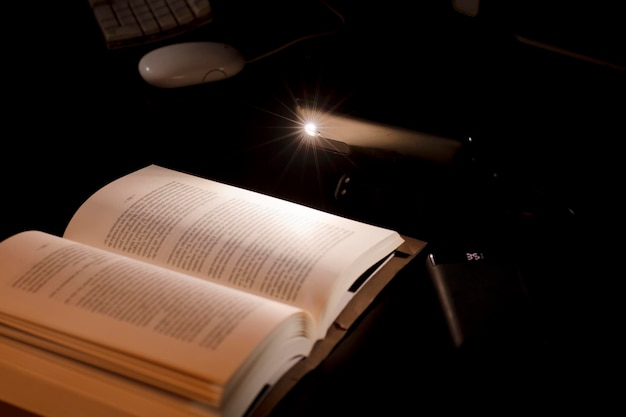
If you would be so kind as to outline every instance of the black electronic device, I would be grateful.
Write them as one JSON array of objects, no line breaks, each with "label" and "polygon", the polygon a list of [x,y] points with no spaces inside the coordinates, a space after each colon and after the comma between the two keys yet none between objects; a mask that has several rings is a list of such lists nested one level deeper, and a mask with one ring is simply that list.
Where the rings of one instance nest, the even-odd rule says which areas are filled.
[{"label": "black electronic device", "polygon": [[518,267],[513,263],[484,250],[458,250],[433,251],[427,256],[426,267],[440,301],[453,343],[456,348],[505,342],[521,335],[528,318],[528,296],[524,280]]}]

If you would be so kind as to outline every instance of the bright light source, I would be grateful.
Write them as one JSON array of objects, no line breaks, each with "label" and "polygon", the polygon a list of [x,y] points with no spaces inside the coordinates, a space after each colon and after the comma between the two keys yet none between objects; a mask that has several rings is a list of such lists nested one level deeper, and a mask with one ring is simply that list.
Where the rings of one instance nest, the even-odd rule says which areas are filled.
[{"label": "bright light source", "polygon": [[312,136],[318,136],[319,134],[319,132],[316,125],[314,123],[310,122],[304,125],[304,130],[307,135]]},{"label": "bright light source", "polygon": [[322,136],[320,130],[323,128],[315,122],[311,121],[308,115],[302,117],[302,126],[305,137],[309,138],[310,143],[315,147],[337,153],[348,154],[350,150],[349,146],[341,142]]}]

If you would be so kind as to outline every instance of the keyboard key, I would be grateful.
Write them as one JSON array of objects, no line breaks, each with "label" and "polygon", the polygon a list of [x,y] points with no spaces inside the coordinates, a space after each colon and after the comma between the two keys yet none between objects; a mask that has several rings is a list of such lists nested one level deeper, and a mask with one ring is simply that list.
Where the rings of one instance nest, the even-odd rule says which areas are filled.
[{"label": "keyboard key", "polygon": [[211,12],[211,7],[208,0],[188,0],[188,4],[191,10],[192,10],[196,17],[199,17],[207,15]]},{"label": "keyboard key", "polygon": [[104,35],[106,40],[109,41],[125,40],[135,38],[144,35],[139,25],[127,25],[125,26],[110,27],[103,30]]}]

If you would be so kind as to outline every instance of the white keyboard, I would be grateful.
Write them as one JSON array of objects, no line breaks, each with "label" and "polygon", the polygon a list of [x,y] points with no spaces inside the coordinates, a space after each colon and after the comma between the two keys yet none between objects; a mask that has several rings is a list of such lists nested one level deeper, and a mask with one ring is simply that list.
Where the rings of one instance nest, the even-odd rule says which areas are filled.
[{"label": "white keyboard", "polygon": [[88,0],[105,42],[109,49],[113,49],[136,45],[140,45],[172,37],[210,23],[213,19],[211,6],[209,0]]}]

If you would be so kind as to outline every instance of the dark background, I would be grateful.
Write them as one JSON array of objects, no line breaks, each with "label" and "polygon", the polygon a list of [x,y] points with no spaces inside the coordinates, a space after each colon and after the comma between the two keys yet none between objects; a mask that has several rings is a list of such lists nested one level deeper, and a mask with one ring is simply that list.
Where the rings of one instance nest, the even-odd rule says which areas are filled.
[{"label": "dark background", "polygon": [[[61,234],[71,215],[94,190],[126,173],[153,163],[245,187],[395,229],[404,234],[428,241],[432,251],[452,252],[478,248],[515,265],[522,272],[529,291],[530,308],[523,326],[506,326],[474,349],[452,349],[439,308],[420,261],[394,281],[356,332],[323,367],[304,381],[275,413],[279,415],[329,413],[330,405],[343,413],[420,412],[433,409],[505,412],[518,409],[600,407],[613,393],[603,376],[617,370],[618,332],[614,321],[621,311],[621,296],[614,289],[623,275],[619,250],[623,182],[622,143],[626,138],[625,115],[624,29],[611,2],[482,2],[477,17],[463,16],[446,1],[405,2],[390,0],[373,4],[343,0],[329,2],[345,19],[345,25],[318,1],[269,0],[265,2],[214,0],[215,22],[178,39],[121,50],[106,50],[85,0],[40,4],[34,11],[23,5],[10,6],[3,60],[4,87],[3,184],[0,239],[29,228]],[[456,163],[444,164],[366,149],[356,149],[348,156],[297,147],[293,114],[296,98],[347,115],[449,137],[465,145]],[[214,40],[230,43],[251,59],[301,36],[338,29],[338,33],[301,42],[244,68],[240,74],[225,81],[175,90],[160,90],[143,83],[136,69],[139,58],[154,47],[181,40]],[[594,62],[559,54],[520,42],[520,36],[591,56]],[[335,186],[345,173],[355,180],[345,199],[334,197]]]}]

